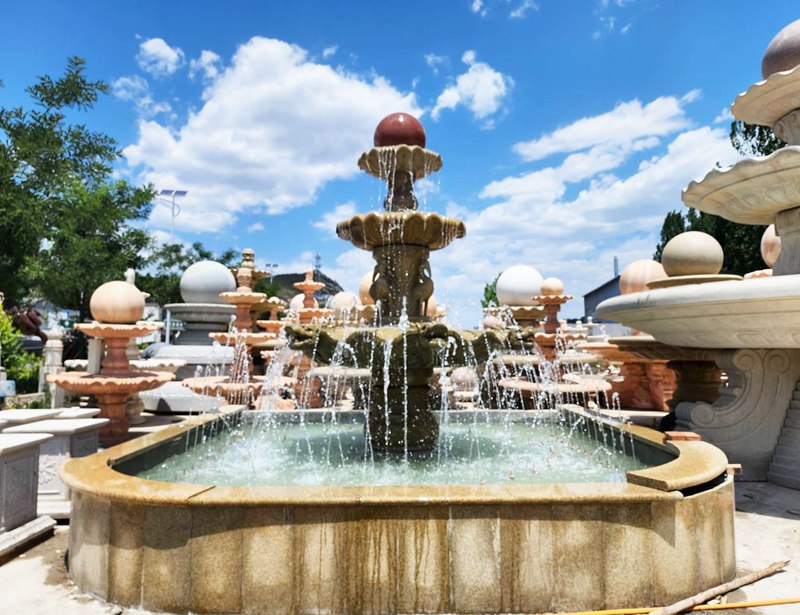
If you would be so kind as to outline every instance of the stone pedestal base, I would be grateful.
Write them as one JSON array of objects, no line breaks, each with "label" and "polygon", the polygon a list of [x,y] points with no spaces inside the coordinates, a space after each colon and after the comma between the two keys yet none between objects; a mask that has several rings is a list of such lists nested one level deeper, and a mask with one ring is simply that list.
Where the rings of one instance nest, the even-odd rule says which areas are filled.
[{"label": "stone pedestal base", "polygon": [[728,375],[728,385],[720,389],[720,396],[713,404],[684,402],[677,405],[676,412],[679,429],[693,431],[724,451],[732,463],[742,463],[743,473],[739,476],[743,480],[765,481],[777,444],[800,373],[800,349],[744,349],[714,351],[718,367]]}]

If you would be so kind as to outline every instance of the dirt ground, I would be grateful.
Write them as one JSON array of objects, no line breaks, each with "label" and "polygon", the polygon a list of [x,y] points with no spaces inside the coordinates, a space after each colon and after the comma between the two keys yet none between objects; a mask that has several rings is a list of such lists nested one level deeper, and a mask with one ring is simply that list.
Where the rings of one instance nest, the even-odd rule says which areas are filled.
[{"label": "dirt ground", "polygon": [[[735,519],[737,559],[740,574],[751,572],[783,559],[794,559],[785,571],[729,594],[722,599],[727,602],[737,602],[794,597],[800,597],[800,492],[763,483],[739,483],[736,487],[737,510]],[[68,528],[60,525],[53,536],[0,566],[0,613],[34,615],[106,615],[113,614],[146,615],[146,611],[122,608],[99,601],[78,591],[68,579],[65,562],[68,540]],[[716,611],[730,615],[800,615],[800,604]]]}]

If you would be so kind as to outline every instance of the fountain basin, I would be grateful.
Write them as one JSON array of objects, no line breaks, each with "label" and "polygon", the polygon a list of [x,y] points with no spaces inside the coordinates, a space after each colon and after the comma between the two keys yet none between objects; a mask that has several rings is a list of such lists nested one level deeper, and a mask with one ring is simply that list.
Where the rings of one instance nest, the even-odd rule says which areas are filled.
[{"label": "fountain basin", "polygon": [[422,246],[432,250],[437,250],[446,247],[455,239],[464,237],[466,231],[464,223],[458,219],[441,216],[435,213],[415,211],[398,211],[394,212],[372,212],[365,214],[358,214],[347,220],[337,224],[337,235],[341,238],[349,241],[358,248],[373,251],[376,247],[397,245]]},{"label": "fountain basin", "polygon": [[[152,481],[124,474],[118,468],[153,464],[208,434],[229,418],[199,417],[183,424],[65,464],[61,475],[72,491],[69,574],[81,589],[118,604],[168,612],[247,613],[326,612],[411,613],[535,612],[626,607],[666,603],[734,577],[735,567],[733,540],[733,489],[724,454],[705,442],[662,442],[662,434],[633,426],[637,451],[669,463],[629,473],[625,483],[356,486],[229,487]],[[598,429],[612,430],[616,428],[599,422]]]},{"label": "fountain basin", "polygon": [[603,301],[597,308],[598,315],[651,334],[656,340],[669,345],[711,349],[736,348],[800,348],[800,275],[786,275],[773,277],[711,283],[655,290],[619,296]]}]

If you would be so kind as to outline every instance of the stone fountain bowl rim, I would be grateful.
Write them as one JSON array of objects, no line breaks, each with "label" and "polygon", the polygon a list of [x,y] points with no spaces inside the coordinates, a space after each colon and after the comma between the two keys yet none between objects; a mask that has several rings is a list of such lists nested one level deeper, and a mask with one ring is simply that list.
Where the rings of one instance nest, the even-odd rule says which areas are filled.
[{"label": "stone fountain bowl rim", "polygon": [[796,102],[797,98],[800,93],[800,65],[790,69],[774,73],[764,79],[753,84],[744,92],[737,96],[731,108],[731,112],[736,119],[752,124],[771,126],[783,117],[797,109]]},{"label": "stone fountain bowl rim", "polygon": [[[549,504],[629,503],[679,500],[684,497],[680,490],[717,486],[712,482],[726,475],[727,459],[723,452],[711,445],[702,441],[665,442],[661,433],[639,426],[627,426],[637,443],[654,447],[674,457],[672,461],[643,470],[628,473],[628,483],[494,484],[476,485],[358,486],[290,486],[226,487],[209,485],[152,481],[118,472],[113,467],[215,421],[234,418],[243,411],[240,407],[229,407],[227,414],[194,417],[182,423],[85,457],[71,459],[62,466],[61,477],[73,491],[116,502],[167,507],[264,506],[307,506],[330,505],[347,506],[412,504],[438,506],[477,504]],[[579,407],[572,407],[569,411],[584,412]],[[610,426],[609,421],[598,422]]]},{"label": "stone fountain bowl rim", "polygon": [[800,348],[800,335],[795,334],[800,326],[800,314],[797,310],[800,293],[798,286],[800,274],[717,282],[701,285],[691,285],[645,291],[610,298],[599,304],[597,310],[599,316],[611,319],[649,334],[661,343],[688,348]]}]

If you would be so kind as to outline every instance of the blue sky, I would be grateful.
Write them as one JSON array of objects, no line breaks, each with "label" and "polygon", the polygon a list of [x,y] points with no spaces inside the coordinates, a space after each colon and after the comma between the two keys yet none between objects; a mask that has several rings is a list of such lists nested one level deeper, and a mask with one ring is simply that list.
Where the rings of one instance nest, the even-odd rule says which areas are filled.
[{"label": "blue sky", "polygon": [[[428,147],[443,155],[443,171],[420,187],[425,209],[457,215],[467,224],[467,237],[432,257],[436,299],[450,307],[453,319],[466,327],[477,323],[483,284],[507,267],[521,262],[535,267],[545,276],[559,276],[576,299],[563,309],[566,316],[582,315],[582,294],[611,277],[613,255],[624,265],[652,255],[664,213],[681,207],[680,189],[718,162],[726,165],[737,158],[727,142],[728,108],[735,96],[760,78],[761,54],[778,30],[800,16],[797,0],[491,0],[363,2],[5,2],[5,27],[0,42],[0,105],[27,104],[24,88],[40,74],[60,75],[70,54],[85,58],[90,78],[106,80],[114,88],[83,121],[116,137],[125,154],[117,173],[131,181],[189,190],[175,223],[177,240],[200,241],[214,249],[254,247],[258,261],[280,263],[277,272],[301,271],[319,251],[323,269],[352,291],[371,264],[371,257],[335,237],[336,221],[380,207],[382,186],[356,169],[358,154],[371,146],[374,125],[392,111],[416,112],[427,129]],[[161,240],[169,240],[171,216],[166,206],[156,206],[148,225]]]}]

